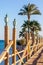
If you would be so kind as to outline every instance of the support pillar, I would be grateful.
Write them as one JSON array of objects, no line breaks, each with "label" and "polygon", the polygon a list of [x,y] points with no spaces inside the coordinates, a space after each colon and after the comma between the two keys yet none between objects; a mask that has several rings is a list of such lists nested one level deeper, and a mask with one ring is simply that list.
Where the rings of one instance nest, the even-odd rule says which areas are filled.
[{"label": "support pillar", "polygon": [[[9,43],[9,30],[7,25],[8,21],[8,18],[7,13],[4,19],[5,23],[5,36],[4,34],[5,40],[5,47],[6,49],[6,47]],[[9,65],[9,52],[8,50],[6,55],[7,59],[5,61],[5,65]],[[7,50],[5,50],[5,51],[6,51]]]},{"label": "support pillar", "polygon": [[[6,47],[9,43],[9,31],[8,26],[5,26],[5,49]],[[7,59],[5,61],[5,65],[9,65],[9,50],[6,55]]]},{"label": "support pillar", "polygon": [[15,24],[15,20],[14,18],[13,25],[14,25],[13,32],[13,43],[12,48],[12,52],[14,55],[12,58],[12,64],[16,65],[16,31]]}]

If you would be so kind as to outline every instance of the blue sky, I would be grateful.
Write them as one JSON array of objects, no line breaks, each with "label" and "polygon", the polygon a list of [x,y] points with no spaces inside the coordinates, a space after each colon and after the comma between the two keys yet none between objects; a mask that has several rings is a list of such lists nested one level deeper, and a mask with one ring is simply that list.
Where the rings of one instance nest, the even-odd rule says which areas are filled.
[{"label": "blue sky", "polygon": [[[19,32],[21,29],[21,25],[23,24],[24,20],[27,20],[27,17],[25,16],[20,16],[17,14],[21,11],[20,10],[23,6],[24,5],[28,4],[29,2],[32,3],[36,4],[36,5],[42,14],[40,17],[40,15],[32,16],[31,15],[31,20],[36,20],[40,23],[42,28],[43,28],[43,5],[43,0],[0,0],[0,39],[4,39],[4,25],[5,27],[4,18],[6,14],[8,14],[9,20],[8,24],[9,28],[9,38],[12,39],[12,35],[13,23],[14,17],[16,20],[16,29],[17,31],[16,36],[17,40],[19,36]],[[42,36],[43,34],[43,29],[42,30],[40,33]]]}]

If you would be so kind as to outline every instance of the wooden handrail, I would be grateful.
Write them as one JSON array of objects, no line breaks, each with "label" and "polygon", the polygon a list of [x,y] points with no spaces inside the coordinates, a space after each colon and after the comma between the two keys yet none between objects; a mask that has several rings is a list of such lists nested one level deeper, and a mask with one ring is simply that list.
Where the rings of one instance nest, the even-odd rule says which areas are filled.
[{"label": "wooden handrail", "polygon": [[3,51],[1,55],[0,56],[0,64],[2,62],[7,52],[8,51]]},{"label": "wooden handrail", "polygon": [[31,50],[30,54],[32,54],[33,51],[34,53],[34,46],[36,48],[37,46],[37,50],[41,47],[43,46],[43,43],[38,43],[37,45],[35,44],[29,48],[31,48]]},{"label": "wooden handrail", "polygon": [[[4,50],[0,56],[0,63],[4,60],[8,58],[6,57],[5,57],[7,52],[8,52],[11,47],[13,43],[13,41],[10,41],[10,42]],[[16,63],[20,61],[23,62],[22,59],[24,58],[29,54],[28,52],[28,54],[24,56],[25,52],[27,49],[27,47],[30,42],[29,40],[29,42],[24,50],[18,52],[16,49],[16,55],[18,55],[20,58]],[[30,53],[31,55],[34,50],[33,48],[36,46],[37,47],[43,44],[41,42],[40,44],[34,45],[29,48],[32,48]],[[11,54],[10,56],[9,54],[9,58],[15,55],[15,54]],[[23,52],[22,58],[21,57],[19,54],[22,53]]]},{"label": "wooden handrail", "polygon": [[9,51],[9,50],[11,47],[13,43],[13,41],[10,41],[10,42],[5,49],[5,51]]},{"label": "wooden handrail", "polygon": [[11,47],[13,43],[13,41],[10,41],[10,42],[4,50],[0,56],[0,63],[1,63],[6,55],[6,54]]},{"label": "wooden handrail", "polygon": [[26,47],[22,57],[23,57],[26,51],[28,46],[31,42],[30,39]]},{"label": "wooden handrail", "polygon": [[29,55],[29,53],[25,55],[26,51],[27,49],[28,51],[28,46],[31,42],[30,39],[29,41],[25,48],[21,59],[20,58],[21,62],[20,60],[21,63],[25,57]]},{"label": "wooden handrail", "polygon": [[[2,60],[2,54],[4,58],[3,59],[6,60],[8,58],[6,57],[5,56],[7,52],[7,51],[4,50],[0,56],[0,60],[1,58]],[[16,53],[19,57],[21,57],[17,54],[24,52],[24,50],[18,52],[16,49]],[[16,54],[11,54],[10,56],[9,54],[9,58],[15,55]]]}]

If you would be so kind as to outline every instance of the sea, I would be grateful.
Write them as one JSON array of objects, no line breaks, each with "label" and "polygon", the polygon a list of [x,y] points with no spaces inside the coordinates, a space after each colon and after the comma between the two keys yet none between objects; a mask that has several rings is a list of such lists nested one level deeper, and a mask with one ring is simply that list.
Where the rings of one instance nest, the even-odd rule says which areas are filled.
[{"label": "sea", "polygon": [[[5,44],[4,40],[0,40],[0,56],[4,50],[5,46]],[[12,58],[10,58],[9,61],[9,65],[13,64],[12,63]],[[0,65],[4,65],[5,62],[3,60],[0,64]],[[10,48],[9,53],[10,54],[12,54],[12,48]],[[18,55],[17,57],[16,55],[16,62],[19,58]],[[20,47],[16,45],[16,47],[22,48]],[[18,63],[15,65],[19,65],[19,63]],[[26,61],[25,59],[24,62]]]}]

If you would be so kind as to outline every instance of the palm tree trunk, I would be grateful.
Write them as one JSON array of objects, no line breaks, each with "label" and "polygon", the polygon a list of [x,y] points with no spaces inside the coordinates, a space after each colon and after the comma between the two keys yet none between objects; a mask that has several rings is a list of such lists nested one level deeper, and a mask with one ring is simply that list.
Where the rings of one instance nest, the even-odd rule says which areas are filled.
[{"label": "palm tree trunk", "polygon": [[30,21],[30,15],[28,15],[28,21]]},{"label": "palm tree trunk", "polygon": [[30,38],[29,31],[30,33],[29,28],[28,26],[28,28],[28,41]]},{"label": "palm tree trunk", "polygon": [[26,45],[28,42],[28,31],[26,34]]},{"label": "palm tree trunk", "polygon": [[38,42],[38,34],[36,34],[36,38],[37,36],[36,41],[36,45]]},{"label": "palm tree trunk", "polygon": [[[30,31],[29,30],[29,26],[28,28],[28,41],[30,38],[30,34],[29,36]],[[28,15],[28,20],[30,23],[30,15]]]},{"label": "palm tree trunk", "polygon": [[34,43],[34,28],[32,31],[32,46]]}]

